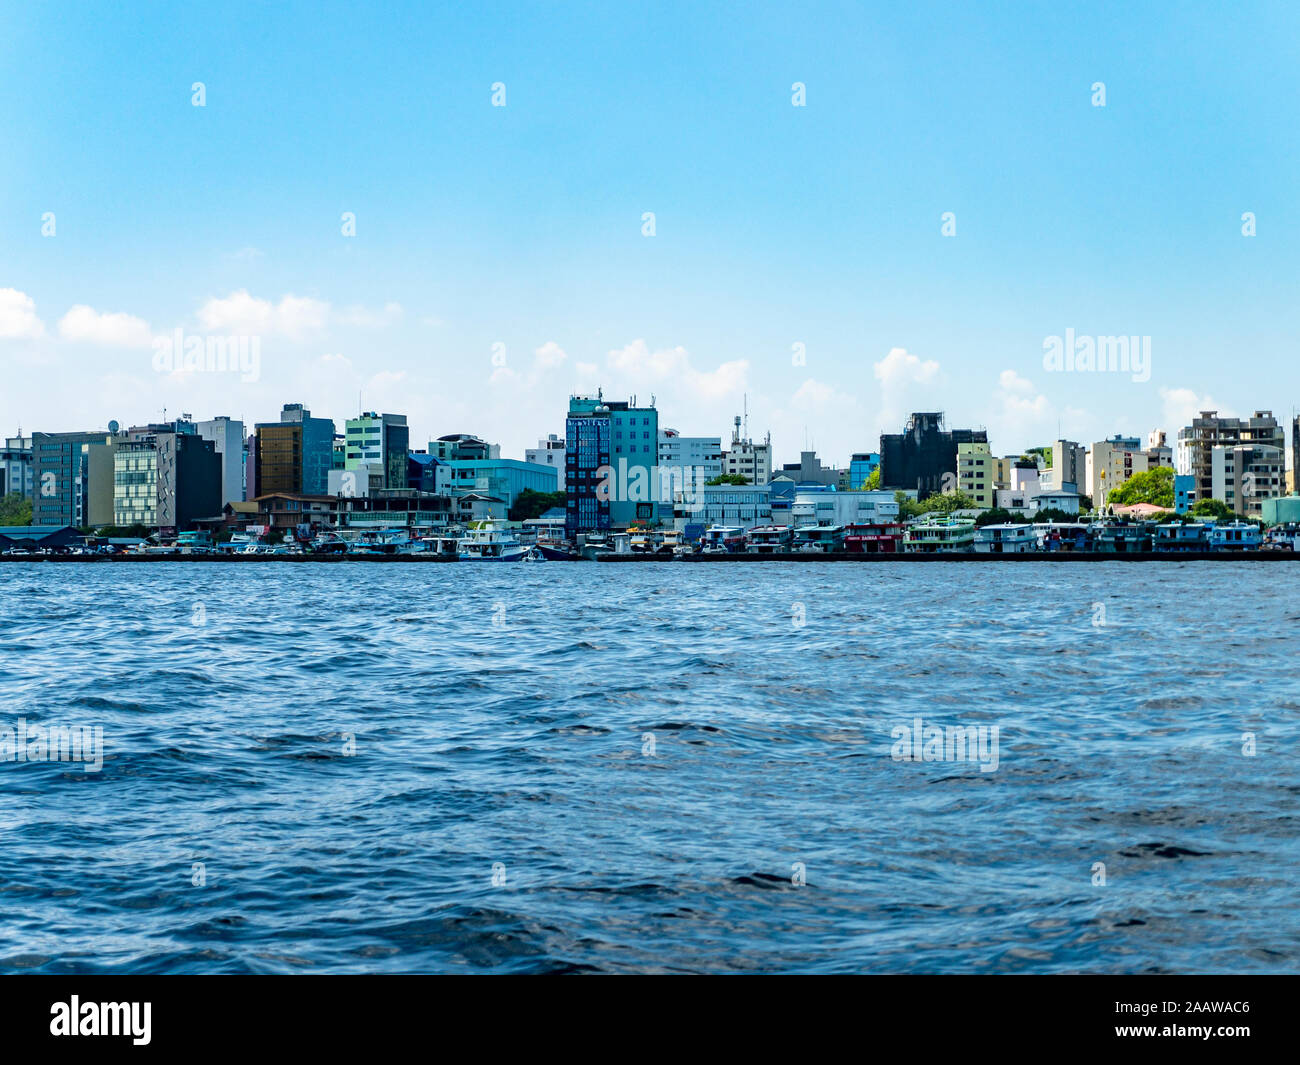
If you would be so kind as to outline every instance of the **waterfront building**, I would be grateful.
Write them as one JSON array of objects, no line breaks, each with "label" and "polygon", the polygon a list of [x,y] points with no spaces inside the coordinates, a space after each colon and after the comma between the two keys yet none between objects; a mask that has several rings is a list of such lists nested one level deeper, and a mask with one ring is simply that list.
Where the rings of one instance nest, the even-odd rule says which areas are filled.
[{"label": "waterfront building", "polygon": [[256,496],[278,493],[323,495],[328,491],[329,473],[334,463],[334,422],[330,419],[312,417],[310,411],[300,403],[284,404],[279,422],[257,424],[256,475],[253,490]]},{"label": "waterfront building", "polygon": [[6,551],[13,548],[24,548],[34,551],[80,545],[83,541],[82,535],[77,528],[70,526],[6,526],[0,527],[0,551]]},{"label": "waterfront building", "polygon": [[1095,506],[1099,511],[1105,506],[1108,493],[1118,487],[1137,473],[1146,472],[1149,467],[1148,456],[1137,437],[1127,437],[1118,434],[1106,440],[1095,442],[1088,453],[1086,465],[1089,493]]},{"label": "waterfront building", "polygon": [[334,497],[301,493],[273,492],[257,497],[259,531],[277,530],[300,539],[308,539],[316,533],[334,527],[336,501]]},{"label": "waterfront building", "polygon": [[410,452],[407,458],[407,476],[406,487],[412,490],[431,494],[437,491],[438,479],[438,469],[442,464],[438,459],[424,452]]},{"label": "waterfront building", "polygon": [[[427,534],[464,522],[456,513],[451,498],[443,494],[408,490],[393,490],[381,489],[367,496],[331,498],[328,522],[337,529],[376,530],[400,528]],[[473,515],[472,505],[464,512]]]},{"label": "waterfront building", "polygon": [[113,525],[124,526],[138,524],[157,529],[165,536],[193,527],[194,520],[216,516],[222,509],[222,464],[213,442],[188,429],[180,430],[175,424],[133,427],[124,439],[116,442],[113,452]]},{"label": "waterfront building", "polygon": [[1216,410],[1201,411],[1191,425],[1179,430],[1177,442],[1176,472],[1194,477],[1195,499],[1221,498],[1214,495],[1214,451],[1216,447],[1235,448],[1241,446],[1263,445],[1281,450],[1285,448],[1285,432],[1270,411],[1256,411],[1247,419],[1219,417]]},{"label": "waterfront building", "polygon": [[1291,495],[1262,499],[1260,517],[1267,526],[1286,525],[1300,522],[1300,495]]},{"label": "waterfront building", "polygon": [[1176,473],[1174,479],[1175,511],[1180,514],[1186,514],[1195,501],[1195,478],[1189,474]]},{"label": "waterfront building", "polygon": [[213,442],[215,451],[221,462],[221,495],[223,503],[244,501],[246,497],[246,447],[243,422],[226,416],[219,416],[212,419],[195,423],[197,435]]},{"label": "waterfront building", "polygon": [[864,490],[866,482],[880,465],[880,453],[854,453],[851,457],[848,472],[848,490]]},{"label": "waterfront building", "polygon": [[816,484],[832,489],[838,488],[843,472],[836,468],[824,466],[815,451],[802,451],[799,463],[785,463],[775,475],[788,477],[800,485]]},{"label": "waterfront building", "polygon": [[897,521],[900,509],[893,492],[882,490],[839,492],[802,487],[796,489],[790,512],[790,523],[796,528],[809,525],[834,525],[867,524]]},{"label": "waterfront building", "polygon": [[661,469],[674,472],[664,475],[671,478],[671,486],[666,492],[676,491],[686,479],[679,471],[693,471],[688,475],[700,484],[723,475],[723,453],[720,437],[684,437],[676,429],[666,428],[660,431],[658,446],[658,463]]},{"label": "waterfront building", "polygon": [[1082,496],[1075,490],[1074,484],[1067,482],[1062,489],[1041,491],[1031,497],[1030,505],[1027,509],[1035,513],[1042,510],[1057,510],[1070,515],[1079,515]]},{"label": "waterfront building", "polygon": [[498,459],[480,460],[450,460],[439,462],[435,469],[436,489],[440,493],[456,496],[472,493],[494,497],[504,503],[508,510],[523,490],[551,493],[555,491],[555,471],[547,466],[514,459]]},{"label": "waterfront building", "polygon": [[537,448],[525,449],[525,461],[532,464],[553,467],[556,473],[556,486],[549,491],[565,491],[564,475],[565,469],[565,440],[553,433],[539,440]]},{"label": "waterfront building", "polygon": [[997,489],[994,493],[994,506],[1014,512],[1031,513],[1036,512],[1035,498],[1043,492],[1041,477],[1042,471],[1033,459],[1017,458],[1009,464],[1009,486],[1004,489]]},{"label": "waterfront building", "polygon": [[1288,495],[1299,491],[1298,482],[1300,478],[1300,413],[1292,417],[1292,436],[1290,468],[1287,472],[1287,482],[1286,487]]},{"label": "waterfront building", "polygon": [[880,449],[881,488],[916,490],[921,501],[933,494],[953,490],[957,485],[957,447],[963,443],[988,443],[987,431],[980,429],[945,429],[943,412],[914,412],[910,416],[903,432],[899,434],[882,434]]},{"label": "waterfront building", "polygon": [[464,461],[496,459],[500,457],[500,446],[496,444],[489,444],[474,434],[458,433],[445,435],[429,442],[428,453],[441,461]]},{"label": "waterfront building", "polygon": [[596,397],[572,396],[566,421],[566,533],[570,535],[626,527],[634,521],[654,522],[658,516],[659,483],[658,478],[658,412],[652,399],[648,406],[638,406],[634,396],[628,401],[604,401],[602,391]]},{"label": "waterfront building", "polygon": [[987,442],[964,442],[957,445],[957,488],[972,499],[979,509],[990,509],[994,504],[993,457]]},{"label": "waterfront building", "polygon": [[385,490],[406,488],[408,475],[407,462],[410,441],[406,415],[385,413],[381,414],[371,411],[345,422],[345,470],[356,472],[367,466],[379,468]]},{"label": "waterfront building", "polygon": [[[112,455],[117,425],[111,422],[108,431],[54,433],[32,432],[32,474],[33,525],[61,527],[106,523],[111,520],[113,489],[112,467],[104,464],[104,457]],[[105,521],[104,500],[108,500],[109,512]]]},{"label": "waterfront building", "polygon": [[1043,488],[1049,490],[1063,490],[1066,484],[1077,486],[1086,483],[1087,448],[1077,442],[1066,440],[1055,440],[1049,447],[1047,453],[1047,467],[1041,471],[1040,482]]},{"label": "waterfront building", "polygon": [[747,414],[742,424],[742,417],[738,415],[734,417],[733,431],[729,447],[722,455],[722,474],[744,476],[751,485],[759,486],[767,484],[772,477],[773,470],[770,434],[760,443],[756,443],[749,437],[747,429]]},{"label": "waterfront building", "polygon": [[690,502],[678,500],[673,505],[673,526],[676,531],[685,531],[688,525],[701,524],[747,530],[756,526],[773,524],[769,486],[729,485],[701,486],[698,499]]},{"label": "waterfront building", "polygon": [[1147,470],[1153,470],[1159,468],[1175,468],[1174,449],[1166,444],[1167,436],[1165,430],[1153,429],[1148,434],[1145,451]]},{"label": "waterfront building", "polygon": [[0,496],[18,494],[29,499],[33,496],[33,482],[32,438],[19,436],[5,439],[3,450],[0,450]]},{"label": "waterfront building", "polygon": [[1284,452],[1279,446],[1259,445],[1216,446],[1211,449],[1211,498],[1222,501],[1237,514],[1257,518],[1262,515],[1262,500],[1283,496],[1284,489]]}]

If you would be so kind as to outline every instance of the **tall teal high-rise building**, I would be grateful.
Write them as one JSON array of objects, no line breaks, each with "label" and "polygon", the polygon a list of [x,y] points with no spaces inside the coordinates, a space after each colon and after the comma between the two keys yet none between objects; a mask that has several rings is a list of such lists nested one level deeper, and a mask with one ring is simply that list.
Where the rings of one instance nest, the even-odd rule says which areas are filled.
[{"label": "tall teal high-rise building", "polygon": [[658,515],[658,413],[652,398],[649,406],[638,406],[634,396],[628,401],[605,401],[601,392],[595,397],[572,396],[566,424],[566,531],[570,534],[625,528],[634,521],[654,522]]}]

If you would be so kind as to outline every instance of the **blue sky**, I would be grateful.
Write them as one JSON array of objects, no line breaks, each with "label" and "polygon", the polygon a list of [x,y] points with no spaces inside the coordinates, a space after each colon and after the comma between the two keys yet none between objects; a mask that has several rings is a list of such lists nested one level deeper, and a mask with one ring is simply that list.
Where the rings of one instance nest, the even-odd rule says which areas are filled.
[{"label": "blue sky", "polygon": [[[806,438],[834,463],[875,444],[912,409],[945,409],[951,424],[988,426],[996,453],[1016,452],[1062,433],[1083,441],[1177,427],[1192,408],[1290,413],[1300,393],[1296,359],[1300,9],[1286,4],[745,4],[237,5],[6,5],[0,42],[0,338],[0,432],[77,429],[156,419],[162,410],[271,420],[283,402],[301,401],[340,422],[361,406],[409,413],[415,441],[452,431],[478,431],[518,455],[541,434],[562,431],[567,394],[604,385],[607,395],[657,396],[663,423],[695,435],[724,435],[747,393],[752,432],[771,430],[780,460],[793,460]],[[149,338],[181,327],[191,334],[250,332],[261,338],[260,377],[155,371]],[[1044,338],[1075,334],[1151,336],[1151,379],[1045,371]],[[792,83],[806,84],[806,107],[791,106]],[[206,107],[191,106],[193,82],[206,85]],[[342,213],[356,214],[356,236],[340,234]],[[506,107],[491,106],[493,83],[505,83]],[[1242,213],[1255,213],[1257,235],[1242,236]],[[940,234],[944,211],[956,215],[956,236]],[[642,213],[655,213],[655,236],[642,236]],[[1092,106],[1096,81],[1106,84],[1106,107]],[[55,236],[41,236],[45,212],[55,213]]]}]

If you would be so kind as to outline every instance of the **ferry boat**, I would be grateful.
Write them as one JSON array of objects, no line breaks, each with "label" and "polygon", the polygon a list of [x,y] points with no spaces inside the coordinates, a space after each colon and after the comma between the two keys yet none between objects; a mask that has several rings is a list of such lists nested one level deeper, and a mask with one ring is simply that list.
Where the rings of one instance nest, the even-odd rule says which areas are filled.
[{"label": "ferry boat", "polygon": [[468,535],[458,541],[458,558],[462,561],[481,561],[512,562],[521,560],[530,549],[521,544],[511,533],[501,530],[490,520],[470,523],[467,530]]},{"label": "ferry boat", "polygon": [[769,554],[787,552],[793,548],[793,530],[788,526],[777,523],[752,527],[746,537],[746,552],[758,554]]},{"label": "ferry boat", "polygon": [[1084,552],[1091,549],[1093,532],[1092,528],[1087,522],[1046,522],[1034,524],[1034,528],[1039,550],[1051,552],[1058,551],[1073,551]]},{"label": "ferry boat", "polygon": [[1138,524],[1105,524],[1100,526],[1095,537],[1095,551],[1102,553],[1130,553],[1151,551],[1153,538],[1147,526]]},{"label": "ferry boat", "polygon": [[654,550],[653,537],[649,531],[644,529],[629,530],[629,546],[631,551],[635,553],[650,553]]},{"label": "ferry boat", "polygon": [[545,540],[538,539],[534,549],[547,561],[577,561],[582,560],[582,556],[573,545],[565,541]]},{"label": "ferry boat", "polygon": [[1037,537],[1033,525],[1026,523],[1004,523],[987,525],[976,529],[973,545],[975,553],[1001,554],[1026,553],[1037,550]]},{"label": "ferry boat", "polygon": [[738,526],[726,526],[714,525],[705,530],[702,540],[702,552],[711,554],[736,553],[742,549],[744,542],[745,528]]},{"label": "ferry boat", "polygon": [[793,534],[793,549],[798,552],[811,553],[829,553],[842,551],[844,541],[844,530],[842,526],[831,525],[821,526],[812,525],[795,528]]},{"label": "ferry boat", "polygon": [[677,553],[677,548],[684,544],[683,532],[676,530],[666,530],[661,534],[659,546],[656,553],[670,555]]},{"label": "ferry boat", "polygon": [[1240,521],[1213,524],[1210,533],[1210,549],[1228,551],[1255,550],[1260,549],[1262,538],[1259,527],[1252,523]]},{"label": "ferry boat", "polygon": [[594,537],[588,535],[580,551],[581,557],[586,560],[595,560],[599,555],[614,554],[626,554],[630,552],[629,539],[629,533],[621,533],[598,534]]},{"label": "ferry boat", "polygon": [[895,522],[875,522],[873,523],[851,523],[845,526],[844,551],[851,553],[899,553],[903,537],[903,524]]},{"label": "ferry boat", "polygon": [[966,553],[972,550],[975,537],[975,524],[973,519],[932,516],[910,526],[904,532],[903,549],[909,553]]},{"label": "ferry boat", "polygon": [[1210,527],[1204,522],[1169,522],[1157,525],[1153,547],[1156,552],[1201,552],[1209,550],[1210,540]]},{"label": "ferry boat", "polygon": [[459,559],[459,547],[460,539],[455,537],[439,537],[429,536],[423,537],[418,541],[422,548],[416,553],[433,555],[451,560]]}]

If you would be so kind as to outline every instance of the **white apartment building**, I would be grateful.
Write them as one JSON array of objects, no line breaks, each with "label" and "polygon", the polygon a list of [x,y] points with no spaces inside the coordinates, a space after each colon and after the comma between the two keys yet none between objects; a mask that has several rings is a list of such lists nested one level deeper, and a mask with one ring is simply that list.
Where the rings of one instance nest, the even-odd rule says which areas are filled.
[{"label": "white apartment building", "polygon": [[553,433],[544,438],[538,440],[538,447],[525,449],[525,461],[537,465],[552,467],[556,470],[557,478],[556,491],[565,491],[565,481],[566,443],[564,439]]},{"label": "white apartment building", "polygon": [[1237,514],[1257,518],[1262,517],[1262,500],[1285,495],[1284,452],[1279,446],[1261,445],[1214,446],[1211,453],[1212,498],[1222,501]]},{"label": "white apartment building", "polygon": [[[689,469],[695,471],[692,475],[700,484],[723,474],[723,455],[720,437],[684,437],[676,429],[666,428],[659,431],[658,438],[658,464],[661,471],[665,469],[675,471]],[[675,481],[679,479],[676,474],[671,474]]]},{"label": "white apartment building", "polygon": [[246,440],[242,421],[220,416],[210,420],[196,422],[196,431],[201,438],[212,441],[221,464],[221,487],[222,503],[246,501]]}]

